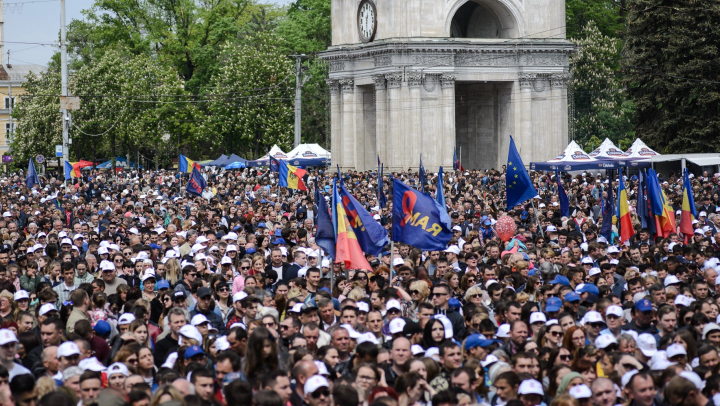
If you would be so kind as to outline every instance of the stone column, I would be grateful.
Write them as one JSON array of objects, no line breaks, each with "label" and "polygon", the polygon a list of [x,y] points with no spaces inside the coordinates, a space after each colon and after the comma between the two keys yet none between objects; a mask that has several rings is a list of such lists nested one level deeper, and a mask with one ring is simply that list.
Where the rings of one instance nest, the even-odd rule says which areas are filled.
[{"label": "stone column", "polygon": [[453,164],[452,160],[453,156],[453,149],[456,144],[455,100],[455,75],[446,73],[439,76],[440,90],[441,94],[439,103],[442,113],[441,117],[442,121],[441,133],[440,135],[441,141],[434,144],[440,149],[440,156],[438,161],[443,167],[444,171],[448,172],[452,171]]},{"label": "stone column", "polygon": [[333,167],[335,163],[342,162],[342,109],[340,91],[339,81],[335,79],[325,79],[330,91],[331,119],[330,123],[331,143],[331,156]]},{"label": "stone column", "polygon": [[341,87],[342,95],[342,161],[337,162],[342,169],[355,169],[356,164],[355,157],[356,134],[355,111],[357,107],[354,98],[354,79],[340,79],[339,83]]},{"label": "stone column", "polygon": [[422,74],[419,72],[409,72],[407,75],[407,80],[409,91],[409,100],[404,111],[407,125],[405,135],[406,133],[405,143],[406,147],[404,151],[406,165],[414,169],[419,167],[419,159],[423,148],[429,147],[429,143],[424,143],[422,131],[422,112],[421,93],[420,88],[422,80]]},{"label": "stone column", "polygon": [[[569,72],[568,73],[554,74],[550,76],[551,94],[551,102],[553,114],[552,120],[553,124],[553,135],[552,142],[550,146],[551,155],[563,150],[567,146],[568,140],[568,120],[567,97],[567,87],[570,76]],[[552,155],[547,158],[540,158],[544,160],[553,158]]]},{"label": "stone column", "polygon": [[403,164],[402,160],[403,156],[402,151],[405,146],[402,145],[403,139],[402,134],[405,130],[402,128],[403,116],[402,90],[401,88],[403,76],[402,73],[392,73],[384,75],[387,82],[387,145],[387,157],[384,161],[388,172],[393,171],[399,171],[403,169]]},{"label": "stone column", "polygon": [[518,107],[518,112],[520,117],[519,126],[515,140],[519,152],[524,164],[527,165],[533,160],[533,146],[532,97],[533,87],[537,74],[533,73],[520,73],[519,76],[520,91]]},{"label": "stone column", "polygon": [[376,151],[382,162],[387,162],[388,156],[387,146],[389,142],[387,128],[388,107],[387,96],[387,82],[384,75],[374,75],[373,79],[375,87],[376,128]]}]

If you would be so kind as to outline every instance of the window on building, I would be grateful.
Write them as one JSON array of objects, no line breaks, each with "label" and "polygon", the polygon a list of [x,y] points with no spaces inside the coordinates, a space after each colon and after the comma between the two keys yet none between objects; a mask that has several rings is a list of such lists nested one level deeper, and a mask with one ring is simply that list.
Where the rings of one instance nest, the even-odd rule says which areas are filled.
[{"label": "window on building", "polygon": [[4,100],[4,109],[7,109],[14,108],[15,97],[5,97]]},{"label": "window on building", "polygon": [[5,139],[7,144],[9,144],[12,140],[12,138],[14,134],[15,127],[15,123],[5,123]]}]

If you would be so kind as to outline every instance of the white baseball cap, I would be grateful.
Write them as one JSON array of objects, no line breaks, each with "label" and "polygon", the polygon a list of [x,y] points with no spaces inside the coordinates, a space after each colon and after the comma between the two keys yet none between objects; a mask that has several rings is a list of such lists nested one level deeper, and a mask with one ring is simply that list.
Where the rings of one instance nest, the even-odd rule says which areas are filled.
[{"label": "white baseball cap", "polygon": [[617,341],[613,334],[600,334],[596,339],[594,345],[599,349],[604,349],[613,344],[617,344]]},{"label": "white baseball cap", "polygon": [[16,301],[24,299],[30,299],[29,294],[27,291],[23,290],[20,290],[14,293],[14,301]]},{"label": "white baseball cap", "polygon": [[394,319],[389,323],[389,330],[391,334],[395,334],[402,333],[403,330],[406,324],[405,320],[399,317]]},{"label": "white baseball cap", "polygon": [[500,325],[497,331],[496,336],[501,338],[505,338],[509,337],[510,328],[510,324],[505,323],[507,324],[504,324]]},{"label": "white baseball cap", "polygon": [[666,351],[668,359],[672,359],[674,357],[678,355],[687,355],[687,352],[683,345],[677,344],[671,344],[671,345],[667,347]]},{"label": "white baseball cap", "polygon": [[135,320],[135,316],[131,313],[123,313],[118,320],[118,325],[130,324],[131,323]]},{"label": "white baseball cap", "polygon": [[363,302],[357,302],[357,307],[359,312],[369,313],[369,306],[367,303]]},{"label": "white baseball cap", "polygon": [[197,326],[202,324],[205,323],[209,323],[209,321],[205,315],[201,314],[197,314],[191,318],[191,323],[193,326]]},{"label": "white baseball cap", "polygon": [[378,345],[379,343],[378,339],[375,336],[372,332],[365,332],[367,333],[362,333],[358,339],[357,340],[357,345],[358,345],[365,342],[370,342],[374,344],[374,345]]},{"label": "white baseball cap", "polygon": [[593,267],[589,270],[588,275],[588,276],[592,276],[600,274],[601,272],[600,268],[596,267]]},{"label": "white baseball cap", "polygon": [[126,377],[130,375],[129,371],[127,367],[124,363],[118,362],[116,362],[109,366],[107,370],[107,374],[108,378],[112,375],[116,374],[120,374]]},{"label": "white baseball cap", "polygon": [[243,291],[239,291],[233,295],[233,303],[244,300],[244,299],[248,297],[248,295],[247,293]]},{"label": "white baseball cap", "polygon": [[590,388],[585,384],[581,384],[573,387],[568,392],[570,396],[576,399],[584,399],[592,397],[592,392]]},{"label": "white baseball cap", "polygon": [[677,284],[681,282],[680,281],[675,275],[667,275],[664,280],[664,286],[666,287],[673,284]]},{"label": "white baseball cap", "polygon": [[682,294],[681,294],[675,297],[674,304],[686,307],[690,306],[692,302],[691,302],[690,298]]},{"label": "white baseball cap", "polygon": [[54,311],[58,311],[53,303],[46,303],[41,306],[38,315],[43,316],[48,313]]},{"label": "white baseball cap", "polygon": [[[186,324],[178,331],[179,335],[192,339],[196,340],[197,342],[202,343],[203,339],[201,334],[195,326]],[[181,336],[179,341],[183,339]]]},{"label": "white baseball cap", "polygon": [[386,304],[386,310],[392,309],[396,309],[402,311],[402,309],[399,301],[398,301],[394,299],[390,299],[392,300],[388,300]]},{"label": "white baseball cap", "polygon": [[518,389],[518,394],[523,395],[538,394],[536,395],[544,396],[544,393],[542,385],[540,382],[534,379],[529,379],[522,381]]},{"label": "white baseball cap", "polygon": [[57,358],[59,359],[62,357],[68,357],[72,355],[80,355],[80,350],[76,343],[72,341],[68,341],[61,343],[57,350]]},{"label": "white baseball cap", "polygon": [[605,323],[600,313],[596,311],[588,311],[585,315],[585,322],[588,323],[595,323],[600,322]]},{"label": "white baseball cap", "polygon": [[18,342],[18,340],[12,330],[6,329],[0,329],[0,345],[4,345],[13,342]]},{"label": "white baseball cap", "polygon": [[402,258],[398,257],[397,257],[393,259],[393,261],[392,265],[395,266],[401,266],[405,264],[405,262]]},{"label": "white baseball cap", "polygon": [[329,384],[326,378],[320,375],[315,375],[309,378],[308,378],[304,386],[304,394],[308,395],[314,392],[323,387],[329,388]]},{"label": "white baseball cap", "polygon": [[643,333],[638,336],[637,343],[638,347],[644,355],[648,357],[652,357],[657,351],[657,343],[655,339],[652,335],[647,333]]},{"label": "white baseball cap", "polygon": [[541,322],[544,323],[547,321],[545,314],[541,312],[532,312],[530,316],[529,322],[532,324]]}]

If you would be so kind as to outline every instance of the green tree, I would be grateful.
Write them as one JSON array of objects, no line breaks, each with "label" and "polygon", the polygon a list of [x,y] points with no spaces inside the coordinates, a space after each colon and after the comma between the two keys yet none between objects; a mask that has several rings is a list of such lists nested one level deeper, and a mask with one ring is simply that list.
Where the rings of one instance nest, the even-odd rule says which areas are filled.
[{"label": "green tree", "polygon": [[331,0],[296,0],[288,9],[286,18],[278,24],[277,33],[284,40],[282,44],[284,51],[289,54],[304,54],[309,56],[309,60],[304,64],[307,68],[305,74],[307,78],[303,86],[302,107],[302,141],[308,143],[318,143],[329,148],[329,90],[325,81],[329,73],[327,62],[318,58],[318,53],[327,49],[331,44]]},{"label": "green tree", "polygon": [[226,151],[238,152],[250,156],[259,156],[275,144],[286,149],[292,145],[293,129],[293,90],[295,79],[292,60],[278,47],[278,40],[273,33],[260,33],[246,44],[237,45],[227,44],[221,55],[221,64],[218,74],[213,76],[205,107],[207,116],[201,127],[201,133],[204,138]]},{"label": "green tree", "polygon": [[720,146],[720,120],[717,115],[720,110],[720,72],[717,60],[720,43],[720,32],[717,28],[720,14],[720,3],[709,0],[639,0],[629,3],[628,26],[626,41],[627,62],[626,67],[626,77],[630,95],[637,105],[637,122],[636,131],[648,145],[662,153],[697,152],[715,150]]},{"label": "green tree", "polygon": [[240,34],[244,25],[252,18],[252,12],[257,6],[249,0],[151,0],[142,2],[134,0],[95,0],[93,7],[83,12],[84,20],[72,20],[68,29],[68,39],[78,63],[90,63],[100,57],[109,49],[122,46],[135,55],[154,56],[160,63],[172,66],[185,81],[187,89],[194,93],[199,93],[203,84],[207,83],[214,72],[217,58],[222,48],[227,42],[235,40]]},{"label": "green tree", "polygon": [[51,63],[47,71],[39,76],[31,72],[26,79],[25,87],[26,93],[17,98],[17,108],[13,109],[13,117],[16,121],[16,130],[11,143],[14,159],[19,162],[26,161],[39,154],[46,156],[54,156],[54,146],[62,143],[62,118],[59,113],[60,105],[59,95],[61,90],[61,79],[59,65]]},{"label": "green tree", "polygon": [[627,92],[620,77],[621,43],[619,39],[609,37],[600,32],[596,24],[591,20],[582,30],[580,38],[575,40],[578,45],[578,51],[572,55],[570,62],[572,77],[572,88],[574,92],[575,114],[573,118],[576,136],[581,141],[588,144],[593,137],[601,141],[608,138],[617,143],[621,139],[635,137],[633,132],[635,108],[633,101],[627,101]]}]

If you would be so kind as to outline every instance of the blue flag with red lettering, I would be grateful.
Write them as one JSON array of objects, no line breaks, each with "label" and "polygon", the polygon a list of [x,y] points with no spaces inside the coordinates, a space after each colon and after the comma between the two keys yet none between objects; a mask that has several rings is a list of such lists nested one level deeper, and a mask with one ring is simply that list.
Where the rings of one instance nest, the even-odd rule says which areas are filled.
[{"label": "blue flag with red lettering", "polygon": [[186,192],[196,196],[201,196],[204,189],[207,185],[207,183],[195,165],[186,188]]},{"label": "blue flag with red lettering", "polygon": [[445,249],[452,236],[452,232],[443,221],[436,201],[430,196],[409,187],[398,180],[393,179],[393,214],[392,237],[393,241],[405,243],[425,251],[439,251]]}]

